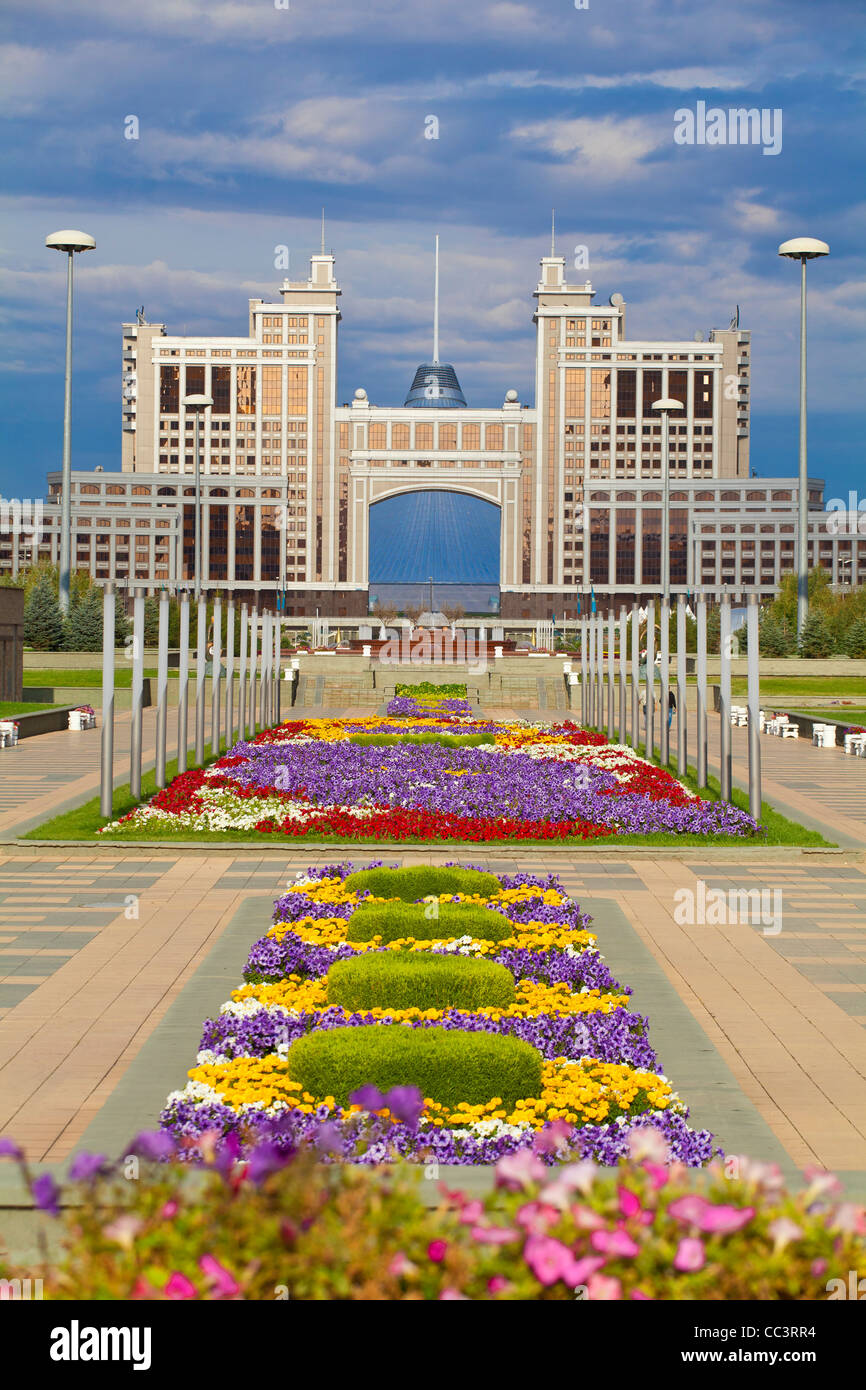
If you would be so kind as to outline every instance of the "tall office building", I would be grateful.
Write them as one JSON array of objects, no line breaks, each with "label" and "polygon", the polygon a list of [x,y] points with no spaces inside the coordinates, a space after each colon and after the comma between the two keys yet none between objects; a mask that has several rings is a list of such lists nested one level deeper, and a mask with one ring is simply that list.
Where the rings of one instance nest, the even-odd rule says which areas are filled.
[{"label": "tall office building", "polygon": [[[383,549],[401,553],[400,577],[426,584],[431,575],[425,556],[440,555],[436,581],[465,579],[466,555],[491,556],[502,618],[572,617],[593,598],[601,609],[657,595],[661,580],[663,435],[654,402],[666,396],[682,403],[670,422],[669,462],[671,586],[674,593],[702,587],[737,597],[752,589],[770,595],[794,563],[797,479],[757,480],[749,471],[750,334],[737,324],[683,341],[627,338],[623,296],[598,305],[591,283],[568,283],[565,260],[550,248],[534,292],[535,358],[534,402],[522,403],[505,381],[498,406],[467,404],[457,366],[439,359],[437,314],[432,357],[393,389],[397,405],[372,402],[361,384],[346,404],[337,404],[339,298],[333,254],[313,254],[307,280],[285,280],[272,301],[250,300],[247,336],[175,336],[143,318],[123,325],[122,473],[76,472],[73,477],[74,563],[123,583],[188,583],[194,570],[194,420],[183,401],[190,393],[211,396],[201,429],[203,583],[272,602],[278,591],[288,615],[362,616],[383,572]],[[809,484],[810,563],[825,565],[842,584],[866,578],[866,538],[832,529],[822,511],[823,484]],[[57,550],[59,477],[50,475],[40,555]],[[16,568],[27,560],[21,535],[0,543],[0,569]],[[413,526],[442,528],[434,546],[404,528],[410,514]]]},{"label": "tall office building", "polygon": [[[681,400],[684,409],[671,424],[670,479],[686,502],[713,480],[748,478],[749,334],[736,328],[710,333],[708,342],[628,340],[622,295],[599,307],[590,283],[568,284],[564,257],[545,255],[535,293],[535,404],[523,404],[506,388],[500,406],[474,408],[465,401],[454,366],[436,361],[420,365],[401,406],[374,404],[360,386],[349,405],[337,405],[337,337],[340,314],[334,256],[313,255],[307,281],[284,281],[274,301],[250,300],[248,337],[171,337],[163,324],[124,324],[123,471],[183,476],[193,472],[193,418],[183,405],[185,395],[203,392],[214,400],[203,421],[202,470],[207,481],[205,570],[209,584],[287,589],[288,607],[360,613],[366,609],[370,570],[370,508],[404,492],[445,490],[484,500],[494,509],[499,532],[501,611],[507,617],[569,611],[580,592],[623,594],[649,590],[660,582],[661,423],[651,405],[663,395]],[[672,508],[671,571],[674,588],[687,583],[691,569],[687,508]],[[257,493],[267,479],[280,480],[271,505],[249,506],[245,485],[255,479]],[[184,506],[182,572],[191,571],[194,518]]]}]

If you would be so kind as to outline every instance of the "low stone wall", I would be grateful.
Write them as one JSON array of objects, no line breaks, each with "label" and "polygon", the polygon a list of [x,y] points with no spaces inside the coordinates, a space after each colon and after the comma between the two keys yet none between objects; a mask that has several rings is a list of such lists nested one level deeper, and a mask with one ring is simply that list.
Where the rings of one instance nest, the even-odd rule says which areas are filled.
[{"label": "low stone wall", "polygon": [[68,717],[70,710],[87,701],[77,701],[76,704],[53,709],[41,710],[23,714],[17,714],[12,717],[18,725],[18,736],[19,740],[45,733],[60,731],[68,728]]}]

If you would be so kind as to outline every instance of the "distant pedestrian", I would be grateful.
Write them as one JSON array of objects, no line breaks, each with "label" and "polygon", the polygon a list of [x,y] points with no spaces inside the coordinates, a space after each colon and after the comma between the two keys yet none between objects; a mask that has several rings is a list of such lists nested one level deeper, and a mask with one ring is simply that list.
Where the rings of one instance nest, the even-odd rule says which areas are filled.
[{"label": "distant pedestrian", "polygon": [[668,698],[668,728],[671,728],[673,716],[677,709],[676,698],[672,689],[669,689]]}]

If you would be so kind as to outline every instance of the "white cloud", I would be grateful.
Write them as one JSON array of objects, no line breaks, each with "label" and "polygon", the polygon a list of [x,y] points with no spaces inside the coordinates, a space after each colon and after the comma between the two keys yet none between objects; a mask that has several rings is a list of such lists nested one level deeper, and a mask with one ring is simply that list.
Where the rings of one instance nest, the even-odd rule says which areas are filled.
[{"label": "white cloud", "polygon": [[780,222],[780,209],[756,201],[756,197],[762,190],[743,190],[734,200],[733,206],[737,222],[746,230],[754,230],[758,232],[773,231]]},{"label": "white cloud", "polygon": [[568,162],[571,173],[603,181],[614,181],[645,172],[641,167],[645,158],[659,148],[672,142],[670,128],[642,117],[612,117],[556,119],[513,127],[510,133],[512,138],[540,148]]}]

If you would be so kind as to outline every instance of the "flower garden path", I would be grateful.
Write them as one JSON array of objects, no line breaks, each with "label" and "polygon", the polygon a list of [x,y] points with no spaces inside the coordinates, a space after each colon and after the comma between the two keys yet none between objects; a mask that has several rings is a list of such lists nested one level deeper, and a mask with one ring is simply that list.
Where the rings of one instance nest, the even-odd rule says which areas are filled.
[{"label": "flower garden path", "polygon": [[[98,790],[98,734],[46,734],[0,755],[0,1134],[13,1134],[36,1162],[59,1163],[78,1147],[115,1152],[136,1129],[153,1126],[168,1091],[181,1085],[197,1047],[203,1018],[216,1011],[238,979],[248,947],[267,927],[272,899],[306,864],[351,856],[359,866],[381,856],[391,864],[466,859],[497,871],[556,872],[594,921],[602,954],[634,988],[633,1007],[650,1016],[651,1040],[699,1124],[712,1129],[726,1150],[778,1161],[791,1173],[815,1163],[839,1173],[852,1194],[866,1194],[866,798],[862,763],[831,751],[763,737],[765,793],[779,808],[821,827],[842,851],[684,849],[676,853],[601,844],[579,849],[404,847],[278,847],[69,846],[14,844],[15,832]],[[756,887],[782,893],[783,922],[775,936],[758,925],[679,925],[674,894],[703,884],[708,891]],[[122,782],[128,753],[128,714],[117,720],[115,773]],[[734,729],[734,779],[745,781],[745,732]],[[152,761],[154,711],[144,711],[144,759]],[[711,749],[717,745],[718,720],[711,720]]]}]

